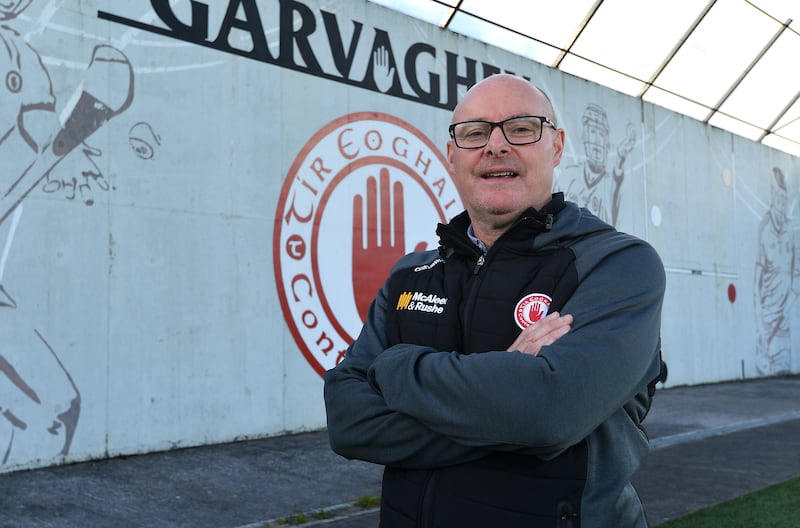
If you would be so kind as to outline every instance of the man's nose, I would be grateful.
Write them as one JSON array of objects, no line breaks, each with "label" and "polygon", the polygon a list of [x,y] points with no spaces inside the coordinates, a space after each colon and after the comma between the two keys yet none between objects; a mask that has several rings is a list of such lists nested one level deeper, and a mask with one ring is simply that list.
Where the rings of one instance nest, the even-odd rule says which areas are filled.
[{"label": "man's nose", "polygon": [[502,153],[508,151],[509,147],[509,144],[500,126],[495,126],[490,133],[489,140],[486,147],[488,151],[494,154]]}]

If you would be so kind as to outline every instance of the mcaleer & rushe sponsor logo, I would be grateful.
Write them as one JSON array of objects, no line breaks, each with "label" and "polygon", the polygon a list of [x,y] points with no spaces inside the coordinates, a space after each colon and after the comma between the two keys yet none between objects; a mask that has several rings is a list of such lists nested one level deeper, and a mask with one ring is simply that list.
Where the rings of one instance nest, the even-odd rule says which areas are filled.
[{"label": "mcaleer & rushe sponsor logo", "polygon": [[447,298],[443,298],[433,294],[426,294],[419,292],[403,292],[400,296],[397,303],[396,310],[403,310],[429,312],[439,314],[443,313],[445,305],[447,304]]},{"label": "mcaleer & rushe sponsor logo", "polygon": [[[276,212],[273,242],[274,267],[278,292],[284,316],[298,346],[311,365],[320,375],[340,361],[366,319],[370,305],[397,259],[411,251],[437,248],[435,225],[461,212],[462,206],[441,152],[415,127],[393,116],[375,112],[361,112],[343,116],[320,129],[306,144],[296,158],[286,177]],[[447,299],[420,292],[408,292],[405,309],[442,313]]]}]

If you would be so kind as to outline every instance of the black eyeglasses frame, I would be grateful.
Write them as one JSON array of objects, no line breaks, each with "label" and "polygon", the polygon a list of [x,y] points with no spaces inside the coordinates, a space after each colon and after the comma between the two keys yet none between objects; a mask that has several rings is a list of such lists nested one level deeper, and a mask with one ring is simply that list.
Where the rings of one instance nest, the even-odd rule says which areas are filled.
[{"label": "black eyeglasses frame", "polygon": [[[543,135],[543,131],[545,124],[551,127],[555,130],[559,129],[552,120],[545,116],[526,115],[516,116],[498,122],[494,122],[483,120],[470,120],[450,124],[448,128],[449,134],[456,147],[467,150],[471,150],[483,148],[487,145],[490,139],[491,135],[495,128],[499,127],[505,139],[509,144],[517,146],[523,145],[534,144],[540,141]],[[506,133],[504,126],[507,122],[524,118],[535,118],[540,120],[540,133],[538,138],[532,141],[516,142],[509,139]],[[459,145],[454,132],[456,127],[467,123],[482,123],[490,125],[490,129],[487,135],[486,141],[483,145],[477,146],[466,147]]]}]

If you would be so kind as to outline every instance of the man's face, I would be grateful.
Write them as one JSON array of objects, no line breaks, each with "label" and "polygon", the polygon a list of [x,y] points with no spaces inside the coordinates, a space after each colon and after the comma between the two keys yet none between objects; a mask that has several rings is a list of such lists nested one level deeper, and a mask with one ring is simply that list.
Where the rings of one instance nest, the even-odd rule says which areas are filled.
[{"label": "man's face", "polygon": [[[554,168],[559,164],[564,144],[564,132],[544,125],[541,141],[533,144],[513,145],[508,143],[499,127],[493,128],[488,145],[477,149],[460,149],[450,140],[446,146],[451,175],[457,187],[462,200],[473,221],[496,226],[508,225],[528,207],[542,208],[551,198]],[[496,122],[517,116],[538,115],[553,118],[551,109],[544,96],[524,79],[498,74],[489,78],[474,86],[456,108],[452,122],[480,120]]]}]

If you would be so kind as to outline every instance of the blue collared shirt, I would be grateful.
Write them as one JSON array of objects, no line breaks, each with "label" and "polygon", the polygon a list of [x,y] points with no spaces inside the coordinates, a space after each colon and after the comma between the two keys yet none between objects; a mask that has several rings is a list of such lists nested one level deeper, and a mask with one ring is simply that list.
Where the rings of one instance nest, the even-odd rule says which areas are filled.
[{"label": "blue collared shirt", "polygon": [[472,224],[470,224],[467,230],[467,234],[471,241],[481,250],[484,255],[487,253],[488,249],[486,245],[479,239],[475,236]]}]

